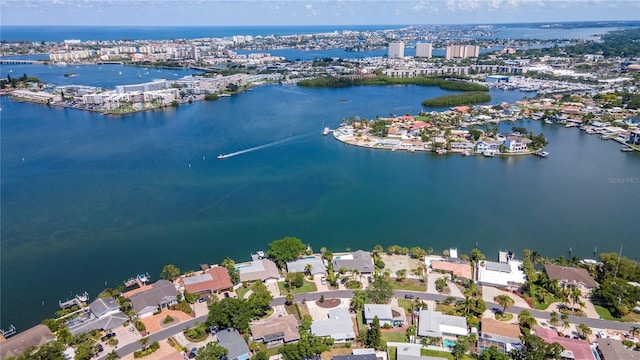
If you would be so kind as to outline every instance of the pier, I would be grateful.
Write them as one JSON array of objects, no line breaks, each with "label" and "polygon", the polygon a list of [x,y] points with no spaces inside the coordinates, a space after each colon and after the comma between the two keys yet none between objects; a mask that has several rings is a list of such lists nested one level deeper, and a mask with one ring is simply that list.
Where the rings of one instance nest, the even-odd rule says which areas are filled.
[{"label": "pier", "polygon": [[8,330],[0,329],[0,335],[6,339],[16,334],[17,333],[16,329],[14,325],[10,325],[9,329]]},{"label": "pier", "polygon": [[76,305],[81,308],[83,307],[83,303],[85,303],[88,301],[89,297],[88,293],[86,291],[80,294],[76,294],[74,298],[66,300],[67,301],[63,302],[59,299],[59,307],[62,309],[68,308],[74,306],[72,305]]},{"label": "pier", "polygon": [[142,287],[146,285],[150,280],[150,276],[147,272],[143,274],[139,274],[125,281],[124,282],[125,287],[128,288],[137,285],[138,287]]},{"label": "pier", "polygon": [[45,63],[43,61],[35,60],[30,60],[10,59],[0,59],[0,65],[21,65],[28,64],[26,65],[35,64],[41,64]]}]

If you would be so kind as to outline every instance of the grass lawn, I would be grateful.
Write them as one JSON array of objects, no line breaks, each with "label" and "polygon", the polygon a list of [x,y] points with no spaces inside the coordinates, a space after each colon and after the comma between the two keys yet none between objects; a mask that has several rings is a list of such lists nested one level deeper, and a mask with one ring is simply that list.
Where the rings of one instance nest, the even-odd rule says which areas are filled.
[{"label": "grass lawn", "polygon": [[267,348],[264,343],[260,343],[262,342],[258,343],[259,348],[261,351],[265,351],[268,357],[275,355],[279,354],[279,350],[282,346],[275,347],[271,348]]},{"label": "grass lawn", "polygon": [[364,329],[366,330],[368,327],[364,322],[363,313],[362,311],[358,311],[356,314],[358,329],[358,331],[360,331]]},{"label": "grass lawn", "polygon": [[[447,352],[438,351],[425,349],[421,349],[421,355],[424,356],[440,357],[445,358],[450,360],[454,360],[454,358],[452,354]],[[471,360],[475,358],[473,358],[465,354],[462,358],[464,360]]]},{"label": "grass lawn", "polygon": [[399,307],[400,307],[410,312],[412,311],[412,305],[413,301],[409,299],[405,299],[403,298],[397,300]]},{"label": "grass lawn", "polygon": [[410,279],[406,279],[402,282],[396,281],[391,281],[391,287],[397,290],[418,291],[422,291],[420,292],[426,291],[427,287],[427,282],[421,282],[418,280]]},{"label": "grass lawn", "polygon": [[549,296],[546,296],[543,303],[538,302],[538,301],[534,296],[534,302],[535,302],[534,306],[536,310],[546,310],[552,302],[553,303],[559,301],[553,297]]},{"label": "grass lawn", "polygon": [[607,320],[615,321],[619,321],[621,320],[617,318],[612,315],[608,309],[599,305],[594,305],[596,311],[600,316],[602,319]]},{"label": "grass lawn", "polygon": [[449,305],[437,304],[436,307],[436,311],[441,312],[445,314],[454,315],[456,311],[455,306]]},{"label": "grass lawn", "polygon": [[382,339],[387,342],[406,342],[406,333],[404,332],[382,332],[381,335]]},{"label": "grass lawn", "polygon": [[388,350],[389,356],[389,360],[396,360],[397,348],[395,347],[389,347]]},{"label": "grass lawn", "polygon": [[243,299],[245,294],[250,290],[250,287],[241,287],[236,290],[236,294],[237,293],[239,299]]},{"label": "grass lawn", "polygon": [[503,321],[510,321],[513,319],[514,315],[510,313],[506,313],[502,315],[496,314],[496,320]]},{"label": "grass lawn", "polygon": [[[316,292],[317,288],[314,282],[310,282],[305,280],[302,286],[298,288],[293,288],[292,293],[295,294],[303,293]],[[288,292],[288,288],[287,290],[284,282],[278,282],[278,286],[281,294],[285,296]]]}]

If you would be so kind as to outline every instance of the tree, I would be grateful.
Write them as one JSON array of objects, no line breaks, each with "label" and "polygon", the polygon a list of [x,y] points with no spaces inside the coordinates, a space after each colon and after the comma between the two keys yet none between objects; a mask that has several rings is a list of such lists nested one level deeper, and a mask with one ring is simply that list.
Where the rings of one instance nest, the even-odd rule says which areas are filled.
[{"label": "tree", "polygon": [[523,347],[519,350],[512,350],[510,353],[511,358],[515,360],[551,360],[560,359],[560,353],[565,349],[557,343],[549,344],[539,337],[535,335],[524,335],[520,337]]},{"label": "tree", "polygon": [[115,360],[119,358],[119,356],[115,350],[112,350],[111,352],[107,354],[106,359],[107,360]]},{"label": "tree", "polygon": [[72,338],[72,334],[66,326],[61,326],[58,330],[56,334],[57,339],[62,343],[66,345],[70,344]]},{"label": "tree", "polygon": [[381,304],[387,304],[393,295],[393,290],[390,283],[386,280],[377,276],[376,279],[363,291],[366,299],[368,303]]},{"label": "tree", "polygon": [[234,261],[228,257],[221,262],[222,266],[226,268],[231,280],[231,281],[234,285],[239,283],[240,282],[240,278],[239,271],[236,269]]},{"label": "tree", "polygon": [[558,313],[556,311],[552,311],[550,315],[550,324],[553,326],[557,326],[559,323]]},{"label": "tree", "polygon": [[580,337],[584,339],[586,338],[593,333],[592,329],[588,326],[585,324],[581,323],[575,328],[578,330]]},{"label": "tree", "polygon": [[537,321],[532,317],[530,312],[527,310],[522,310],[518,317],[519,324],[521,328],[527,329],[530,330],[537,325]]},{"label": "tree", "polygon": [[422,283],[424,280],[424,269],[422,265],[419,266],[411,270],[412,275],[417,276],[420,280]]},{"label": "tree", "polygon": [[227,349],[217,344],[218,343],[209,342],[207,345],[199,349],[196,356],[195,360],[221,360],[225,358],[228,353]]},{"label": "tree", "polygon": [[562,324],[562,328],[563,332],[566,328],[568,328],[570,324],[569,317],[568,313],[564,312],[562,312],[561,316]]},{"label": "tree", "polygon": [[289,292],[289,294],[288,292],[285,299],[286,303],[286,304],[290,305],[294,303],[295,299],[293,293]]},{"label": "tree", "polygon": [[176,267],[172,264],[168,264],[163,267],[162,273],[161,271],[160,276],[160,278],[163,279],[170,281],[174,281],[180,274],[180,269]]},{"label": "tree", "polygon": [[148,337],[144,337],[139,339],[139,342],[142,347],[142,350],[145,350],[150,340]]},{"label": "tree", "polygon": [[384,344],[382,340],[381,333],[379,318],[375,316],[371,323],[369,328],[367,331],[366,339],[365,344],[366,342],[366,347],[373,348],[377,350],[382,350]]},{"label": "tree", "polygon": [[402,282],[403,281],[406,279],[407,271],[406,269],[401,269],[396,271],[396,274],[398,281]]},{"label": "tree", "polygon": [[629,332],[632,337],[635,338],[635,337],[639,332],[640,334],[640,327],[634,326],[632,326]]},{"label": "tree", "polygon": [[250,359],[255,360],[268,360],[269,358],[266,352],[264,351],[259,351]]},{"label": "tree", "polygon": [[311,276],[311,272],[313,267],[311,264],[306,264],[304,270],[305,270],[305,274],[308,274],[306,275]]},{"label": "tree", "polygon": [[362,290],[355,290],[350,305],[352,311],[356,312],[356,313],[363,310],[365,305],[367,301],[367,297],[366,293]]},{"label": "tree", "polygon": [[32,347],[28,348],[21,354],[13,359],[20,360],[64,360],[65,358],[63,351],[65,350],[65,346],[61,342],[57,341],[51,341],[39,347]]},{"label": "tree", "polygon": [[470,345],[470,341],[469,337],[465,336],[459,336],[457,339],[455,344],[451,350],[451,353],[456,360],[461,359],[462,359],[465,354],[469,349]]},{"label": "tree", "polygon": [[503,294],[498,296],[494,299],[502,308],[502,314],[506,313],[506,309],[514,304],[514,300],[509,296],[505,294]]},{"label": "tree", "polygon": [[492,346],[488,349],[486,349],[479,355],[479,360],[510,360],[509,356],[500,352],[496,346]]},{"label": "tree", "polygon": [[284,267],[286,262],[295,260],[306,251],[306,247],[299,238],[291,237],[286,237],[282,239],[276,240],[270,243],[266,255],[273,260],[282,268]]}]

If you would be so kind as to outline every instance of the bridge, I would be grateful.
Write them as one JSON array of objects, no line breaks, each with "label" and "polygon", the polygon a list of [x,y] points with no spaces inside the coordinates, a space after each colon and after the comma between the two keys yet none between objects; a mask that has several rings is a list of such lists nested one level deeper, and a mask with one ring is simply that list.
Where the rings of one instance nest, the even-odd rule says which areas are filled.
[{"label": "bridge", "polygon": [[35,60],[30,60],[10,59],[0,59],[0,65],[8,65],[27,64],[43,64],[43,61]]}]

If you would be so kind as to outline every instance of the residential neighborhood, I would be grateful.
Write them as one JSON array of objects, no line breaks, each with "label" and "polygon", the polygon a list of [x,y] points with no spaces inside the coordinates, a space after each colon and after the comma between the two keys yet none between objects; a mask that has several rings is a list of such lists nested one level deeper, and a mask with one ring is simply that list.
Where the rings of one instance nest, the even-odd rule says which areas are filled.
[{"label": "residential neighborhood", "polygon": [[[508,356],[529,351],[545,351],[564,359],[612,359],[632,357],[638,350],[640,304],[629,315],[632,323],[604,321],[592,300],[600,297],[600,284],[591,276],[610,264],[609,254],[601,261],[589,260],[569,262],[563,259],[541,260],[528,250],[521,261],[512,251],[501,251],[493,262],[475,248],[470,255],[460,254],[457,248],[450,248],[440,255],[415,247],[390,246],[386,252],[378,245],[373,251],[359,250],[335,254],[323,248],[321,253],[314,253],[296,237],[274,241],[267,252],[261,251],[251,255],[251,262],[236,263],[229,259],[220,264],[200,264],[200,270],[183,274],[170,263],[162,270],[162,278],[152,283],[146,274],[127,281],[121,290],[109,289],[88,304],[78,297],[64,303],[59,317],[2,341],[1,360],[17,356],[31,347],[47,347],[49,343],[68,344],[64,353],[70,359],[86,350],[103,359],[142,357],[153,359],[225,358],[243,360],[252,358],[293,359],[292,354],[306,354],[328,359],[430,359],[469,358],[470,354],[502,354]],[[550,288],[543,296],[533,295],[532,287]],[[83,339],[79,346],[68,343],[73,338]],[[623,266],[638,266],[625,258]]]}]

